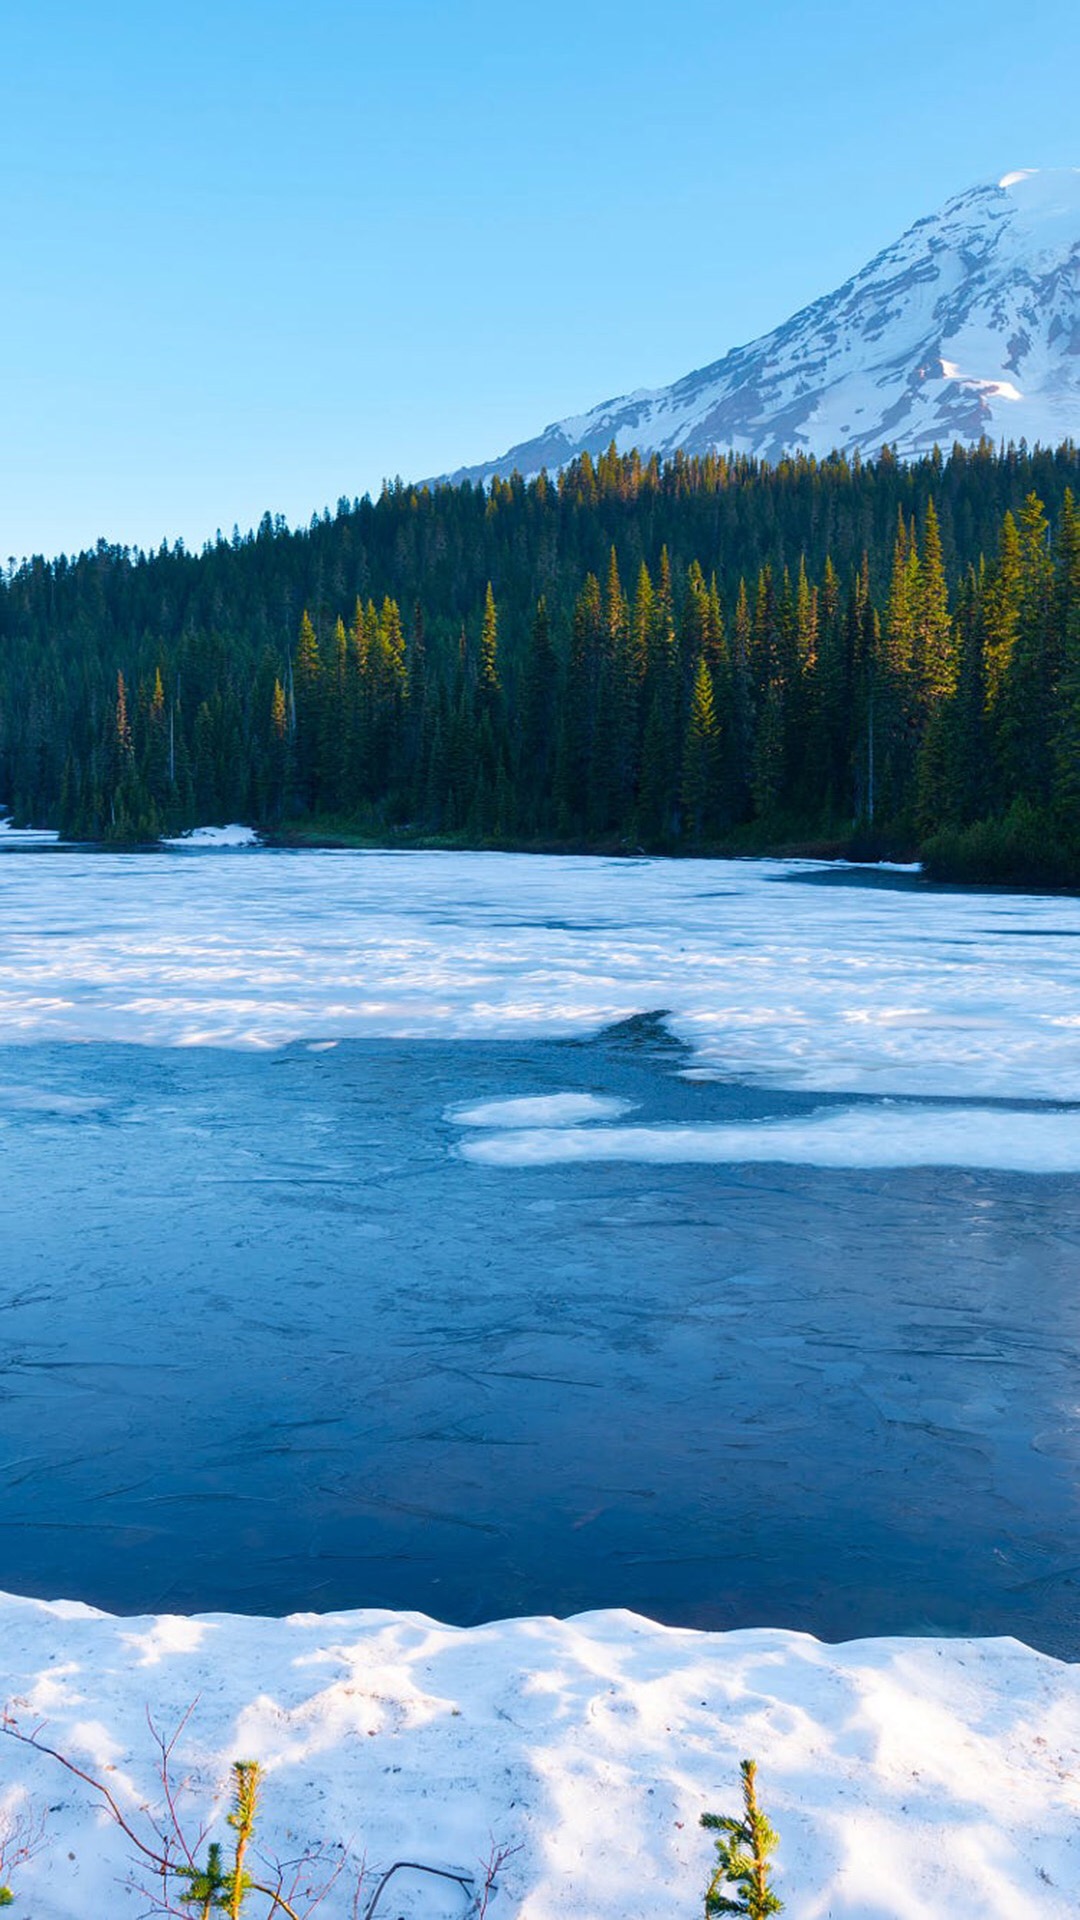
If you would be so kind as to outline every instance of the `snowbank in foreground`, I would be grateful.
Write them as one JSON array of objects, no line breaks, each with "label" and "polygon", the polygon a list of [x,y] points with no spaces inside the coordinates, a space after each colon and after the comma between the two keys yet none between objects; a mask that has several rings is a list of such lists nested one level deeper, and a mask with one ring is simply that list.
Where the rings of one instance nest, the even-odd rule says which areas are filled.
[{"label": "snowbank in foreground", "polygon": [[[1080,1906],[1080,1672],[1010,1641],[868,1640],[831,1648],[801,1634],[760,1629],[717,1636],[664,1628],[627,1612],[592,1613],[567,1622],[529,1618],[460,1631],[418,1615],[366,1612],[260,1620],[232,1617],[115,1619],[79,1605],[0,1597],[0,1693],[73,1759],[106,1775],[124,1808],[134,1813],[155,1788],[145,1709],[168,1731],[199,1696],[177,1760],[200,1796],[220,1795],[231,1760],[257,1756],[266,1766],[264,1840],[270,1850],[295,1855],[306,1842],[350,1840],[374,1868],[403,1855],[473,1867],[496,1840],[522,1847],[504,1870],[491,1919],[672,1920],[698,1910],[711,1848],[697,1821],[702,1809],[738,1810],[738,1759],[758,1758],[763,1802],[780,1831],[781,1889],[792,1920],[934,1920],[953,1912],[972,1920],[1066,1919]],[[50,1813],[51,1849],[22,1874],[20,1908],[38,1920],[80,1920],[137,1905],[118,1893],[128,1866],[126,1843],[55,1763],[0,1740],[0,1805],[26,1788]],[[442,1894],[408,1911],[433,1916],[455,1911]],[[344,1897],[320,1910],[331,1920],[349,1911]]]}]

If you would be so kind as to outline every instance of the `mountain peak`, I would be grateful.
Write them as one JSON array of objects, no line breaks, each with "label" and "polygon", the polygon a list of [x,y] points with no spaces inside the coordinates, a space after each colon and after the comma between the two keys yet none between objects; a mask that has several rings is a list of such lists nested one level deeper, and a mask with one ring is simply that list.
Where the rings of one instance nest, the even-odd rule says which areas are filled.
[{"label": "mountain peak", "polygon": [[907,459],[982,438],[1052,444],[1080,435],[1080,168],[1018,169],[960,194],[912,227],[835,292],[815,301],[773,331],[663,389],[637,391],[551,425],[500,458],[452,476],[457,479],[555,470],[586,450],[595,456],[613,441],[621,453],[635,447],[643,454],[733,452],[771,459],[799,451],[821,457],[835,450],[875,454],[888,443]]},{"label": "mountain peak", "polygon": [[1056,168],[1052,169],[1021,169],[1005,174],[997,183],[999,188],[1010,193],[1018,202],[1032,206],[1060,206],[1080,207],[1080,168]]}]

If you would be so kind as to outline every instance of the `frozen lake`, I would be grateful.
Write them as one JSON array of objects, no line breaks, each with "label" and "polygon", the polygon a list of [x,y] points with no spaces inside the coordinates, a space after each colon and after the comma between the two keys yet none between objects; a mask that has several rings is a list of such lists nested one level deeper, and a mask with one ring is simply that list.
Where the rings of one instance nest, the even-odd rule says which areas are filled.
[{"label": "frozen lake", "polygon": [[1080,1654],[1080,1153],[1076,901],[943,893],[771,865],[232,852],[99,856],[25,849],[0,857],[0,1135],[5,1215],[0,1271],[0,1587],[129,1610],[420,1607],[450,1621],[623,1604],[679,1624],[801,1626],[827,1637],[912,1631],[1012,1633],[1055,1654]]}]

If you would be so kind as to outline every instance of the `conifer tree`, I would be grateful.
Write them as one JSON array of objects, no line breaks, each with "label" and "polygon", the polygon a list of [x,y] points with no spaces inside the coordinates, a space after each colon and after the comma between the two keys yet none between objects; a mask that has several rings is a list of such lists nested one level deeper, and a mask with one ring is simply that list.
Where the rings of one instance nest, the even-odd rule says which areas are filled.
[{"label": "conifer tree", "polygon": [[1058,830],[1067,847],[1080,850],[1080,516],[1071,489],[1066,489],[1056,536],[1053,624],[1059,639],[1060,671],[1053,726],[1052,804]]},{"label": "conifer tree", "polygon": [[751,672],[752,622],[745,578],[740,576],[734,615],[732,650],[732,723],[734,774],[737,810],[741,813],[747,809],[749,803],[754,716]]},{"label": "conifer tree", "polygon": [[[704,1905],[705,1920],[712,1920],[715,1915],[742,1915],[748,1920],[767,1920],[785,1909],[770,1883],[771,1858],[778,1845],[778,1837],[756,1801],[756,1762],[745,1759],[741,1764],[744,1810],[743,1819],[706,1813],[701,1816],[701,1826],[720,1835],[715,1842],[717,1865],[706,1889]],[[731,1887],[734,1897],[722,1890]]]},{"label": "conifer tree", "polygon": [[913,609],[915,641],[914,652],[919,680],[919,694],[925,711],[951,692],[956,681],[948,592],[938,517],[932,497],[927,503],[915,588]]},{"label": "conifer tree", "polygon": [[661,551],[657,585],[652,598],[652,626],[646,671],[641,697],[645,720],[641,752],[636,831],[652,842],[667,843],[677,832],[680,779],[678,657],[672,614],[671,570],[666,548]]},{"label": "conifer tree", "polygon": [[288,763],[289,741],[288,714],[285,690],[280,678],[275,677],[272,692],[268,762],[269,773],[267,806],[270,818],[275,821],[279,819],[285,805],[288,783]]},{"label": "conifer tree", "polygon": [[635,721],[634,708],[636,693],[630,658],[629,611],[622,589],[616,552],[612,545],[603,595],[601,617],[596,635],[595,698],[589,766],[588,825],[591,832],[602,834],[624,821],[634,779]]},{"label": "conifer tree", "polygon": [[582,831],[585,824],[593,734],[597,672],[602,624],[602,607],[599,580],[589,572],[575,603],[565,687],[564,709],[557,763],[557,802],[559,830],[566,835]]},{"label": "conifer tree", "polygon": [[[1080,644],[1076,638],[1079,455],[1070,449],[965,452],[921,462],[787,459],[776,468],[732,456],[645,461],[610,449],[551,480],[421,490],[398,485],[295,533],[273,521],[195,557],[174,549],[138,558],[110,548],[55,564],[35,562],[0,580],[0,791],[17,812],[120,843],[209,818],[341,814],[376,832],[400,825],[463,836],[556,834],[586,845],[630,842],[673,851],[690,837],[716,839],[755,816],[763,832],[848,834],[871,814],[880,847],[909,852],[941,822],[986,829],[971,845],[992,845],[1020,801],[1028,823],[1009,845],[1055,844],[1059,871],[1080,871]],[[714,769],[704,816],[695,802],[701,660],[712,684]],[[123,636],[123,703],[118,699],[116,636]],[[398,606],[414,608],[406,640]]]},{"label": "conifer tree", "polygon": [[1006,511],[1000,528],[996,564],[986,588],[986,650],[987,706],[992,713],[997,707],[1002,683],[1010,664],[1018,630],[1022,570],[1019,534],[1012,511]]},{"label": "conifer tree", "polygon": [[1001,689],[998,711],[999,732],[1006,787],[1012,797],[1025,799],[1036,809],[1049,803],[1053,776],[1053,700],[1059,649],[1052,625],[1053,571],[1047,515],[1043,501],[1032,492],[1026,499],[1019,518],[1020,567],[1016,638]]},{"label": "conifer tree", "polygon": [[118,779],[124,777],[129,770],[133,759],[133,738],[128,713],[125,679],[122,672],[118,672],[114,727],[115,761]]},{"label": "conifer tree", "polygon": [[630,622],[630,650],[631,668],[635,682],[639,688],[648,669],[654,622],[654,597],[652,583],[647,565],[643,560],[639,567]]},{"label": "conifer tree", "polygon": [[478,683],[481,699],[488,701],[498,694],[500,687],[498,668],[498,619],[491,581],[487,583],[480,641]]},{"label": "conifer tree", "polygon": [[696,841],[705,838],[712,826],[716,798],[718,732],[712,678],[703,653],[698,658],[692,689],[684,750],[682,776],[682,795],[689,832]]},{"label": "conifer tree", "polygon": [[971,570],[962,592],[955,625],[957,634],[957,679],[952,695],[934,705],[923,736],[918,773],[918,823],[922,834],[931,835],[944,825],[969,823],[980,819],[991,805],[992,796],[986,734],[985,585]]},{"label": "conifer tree", "polygon": [[301,620],[295,666],[295,690],[297,725],[297,777],[302,803],[310,808],[317,803],[320,783],[320,750],[322,743],[322,670],[318,643],[312,621],[305,610]]},{"label": "conifer tree", "polygon": [[555,760],[556,741],[555,722],[558,694],[558,665],[553,643],[546,599],[542,595],[537,602],[531,629],[529,651],[526,665],[518,779],[522,813],[527,831],[534,832],[547,823],[547,798],[550,794]]}]

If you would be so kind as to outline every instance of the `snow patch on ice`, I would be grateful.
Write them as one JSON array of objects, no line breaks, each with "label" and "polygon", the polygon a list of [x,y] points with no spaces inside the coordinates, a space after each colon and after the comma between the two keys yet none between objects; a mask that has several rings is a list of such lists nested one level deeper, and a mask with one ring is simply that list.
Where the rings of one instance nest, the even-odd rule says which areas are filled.
[{"label": "snow patch on ice", "polygon": [[463,1141],[459,1152],[472,1161],[495,1167],[532,1167],[563,1163],[627,1161],[655,1164],[785,1163],[849,1169],[949,1166],[1043,1175],[1080,1173],[1080,1112],[959,1107],[950,1109],[913,1105],[896,1108],[863,1106],[817,1113],[805,1120],[736,1125],[521,1129]]},{"label": "snow patch on ice", "polygon": [[207,847],[235,848],[259,845],[259,836],[252,827],[236,823],[223,826],[206,826],[193,828],[178,836],[163,838],[161,844],[172,848]]},{"label": "snow patch on ice", "polygon": [[[521,1849],[506,1865],[492,1912],[506,1920],[674,1920],[699,1906],[712,1852],[699,1813],[739,1811],[738,1764],[745,1754],[757,1758],[762,1803],[779,1831],[777,1887],[792,1914],[900,1920],[949,1912],[1005,1920],[1037,1908],[1041,1920],[1074,1920],[1080,1900],[1076,1781],[1080,1774],[1080,1671],[1007,1640],[879,1639],[827,1646],[804,1634],[766,1629],[717,1634],[665,1628],[624,1610],[560,1621],[533,1617],[458,1630],[419,1615],[374,1611],[272,1618],[116,1619],[88,1608],[0,1596],[0,1697],[59,1750],[101,1772],[129,1814],[159,1797],[145,1710],[167,1734],[198,1700],[176,1755],[176,1775],[193,1783],[185,1809],[213,1809],[222,1839],[229,1767],[238,1754],[265,1765],[262,1836],[268,1851],[290,1858],[312,1843],[349,1841],[374,1873],[398,1857],[478,1865],[495,1837]],[[89,1793],[39,1756],[0,1739],[0,1804],[13,1788],[48,1809],[48,1850],[17,1877],[18,1909],[61,1920],[111,1913],[132,1870],[131,1849]],[[341,1886],[325,1908],[328,1920],[351,1909]]]},{"label": "snow patch on ice", "polygon": [[474,1128],[562,1128],[584,1121],[615,1119],[631,1109],[632,1103],[619,1098],[597,1096],[589,1093],[564,1092],[545,1096],[506,1098],[450,1110],[448,1117],[459,1125]]},{"label": "snow patch on ice", "polygon": [[9,816],[0,816],[0,842],[4,847],[27,846],[58,843],[60,834],[55,830],[24,827],[16,827]]}]

